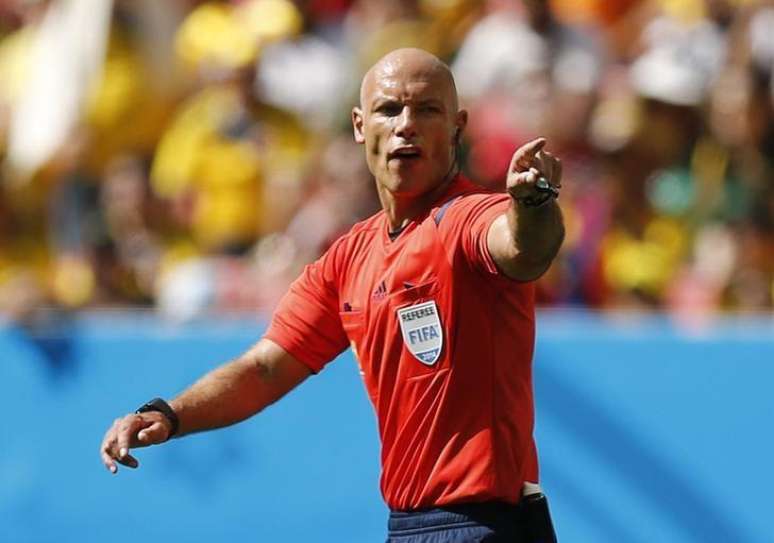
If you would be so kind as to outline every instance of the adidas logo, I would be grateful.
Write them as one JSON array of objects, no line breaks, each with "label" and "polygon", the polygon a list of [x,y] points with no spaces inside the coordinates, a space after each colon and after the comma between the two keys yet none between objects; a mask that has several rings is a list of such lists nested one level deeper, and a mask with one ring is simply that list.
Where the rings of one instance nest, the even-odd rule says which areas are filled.
[{"label": "adidas logo", "polygon": [[386,286],[384,281],[382,281],[379,285],[372,293],[372,298],[375,299],[380,299],[384,298],[387,294],[387,291]]}]

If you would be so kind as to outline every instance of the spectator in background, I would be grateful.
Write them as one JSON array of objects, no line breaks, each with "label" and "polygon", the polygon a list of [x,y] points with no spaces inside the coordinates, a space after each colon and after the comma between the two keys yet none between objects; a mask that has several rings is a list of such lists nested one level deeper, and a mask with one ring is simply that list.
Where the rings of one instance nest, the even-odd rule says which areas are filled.
[{"label": "spectator in background", "polygon": [[356,0],[345,21],[344,27],[347,46],[357,52],[357,67],[358,71],[356,79],[379,58],[391,50],[402,47],[419,47],[432,52],[443,58],[452,57],[480,10],[477,0],[453,0],[441,2],[430,0],[399,0],[392,2],[383,2],[379,0]]},{"label": "spectator in background", "polygon": [[[721,70],[732,61],[726,52],[735,50],[728,47],[730,20],[728,5],[723,2],[708,2],[706,16],[688,20],[662,15],[649,24],[643,34],[644,52],[631,66],[630,73],[636,119],[630,140],[608,156],[611,176],[612,224],[605,237],[602,254],[605,277],[616,305],[644,303],[653,307],[670,306],[677,311],[706,314],[707,308],[724,306],[729,300],[722,293],[733,271],[736,251],[734,238],[728,229],[735,216],[750,216],[748,205],[753,194],[729,167],[730,149],[719,142],[712,129],[712,113],[707,123],[704,106],[713,104],[729,73]],[[728,109],[727,101],[723,106],[734,120],[749,119],[745,106]],[[714,258],[706,251],[710,240],[718,246]],[[743,90],[745,85],[735,85],[736,90]]]},{"label": "spectator in background", "polygon": [[[353,97],[362,70],[389,49],[416,44],[454,63],[466,107],[472,111],[471,146],[463,140],[459,155],[474,181],[496,187],[513,148],[538,133],[548,134],[564,158],[565,175],[574,180],[562,194],[567,234],[561,253],[539,284],[538,297],[543,304],[653,308],[707,313],[718,309],[770,309],[774,298],[772,81],[774,77],[774,10],[768,3],[719,0],[572,2],[568,0],[414,0],[250,1],[120,0],[114,2],[110,30],[102,46],[88,48],[86,57],[104,49],[74,123],[61,146],[24,179],[9,168],[8,145],[13,109],[33,91],[28,76],[43,64],[30,60],[42,23],[60,3],[16,1],[0,5],[0,194],[4,215],[0,243],[0,287],[11,299],[28,300],[28,309],[14,302],[13,314],[24,314],[43,303],[68,308],[151,303],[192,317],[203,311],[270,309],[293,271],[324,246],[327,235],[371,207],[371,195],[358,191],[361,174],[335,167],[337,152],[349,157],[346,144],[318,153],[317,141],[337,141],[349,129],[334,121]],[[310,221],[321,221],[313,236],[303,233]],[[352,198],[352,208],[326,207]],[[53,113],[68,100],[49,100]],[[518,84],[529,73],[530,85]]]},{"label": "spectator in background", "polygon": [[[137,302],[137,298],[104,290],[99,261],[105,247],[99,194],[101,177],[107,165],[118,152],[137,153],[150,152],[155,145],[157,128],[163,121],[163,111],[170,97],[155,91],[166,86],[152,84],[145,57],[140,54],[139,38],[131,24],[134,5],[119,2],[113,11],[110,32],[104,35],[105,62],[97,80],[85,78],[81,85],[88,89],[76,104],[80,117],[68,131],[68,135],[54,150],[41,166],[29,172],[6,163],[2,188],[11,204],[12,212],[25,221],[17,235],[23,239],[34,236],[45,257],[33,259],[37,269],[35,276],[46,301],[72,309],[95,304]],[[44,36],[57,30],[64,20],[65,30],[75,13],[85,14],[82,4],[72,4],[70,11],[59,11],[50,17],[48,3],[24,3],[24,26],[2,44],[0,71],[9,70],[0,80],[9,86],[5,88],[13,109],[19,105],[14,97],[28,93],[40,81],[32,78],[33,54],[40,54]],[[154,51],[156,63],[164,58],[162,48]],[[30,258],[21,258],[16,262],[24,262]],[[69,41],[61,47],[71,46]]]},{"label": "spectator in background", "polygon": [[693,253],[680,278],[672,284],[670,303],[677,308],[690,308],[695,312],[706,312],[713,307],[765,310],[772,308],[772,289],[774,277],[774,142],[774,103],[771,92],[771,79],[774,72],[774,8],[765,7],[741,13],[730,28],[728,54],[723,69],[712,88],[708,103],[705,165],[697,173],[697,179],[703,183],[699,203],[702,221],[698,224]]},{"label": "spectator in background", "polygon": [[472,119],[479,119],[471,125],[470,139],[477,143],[470,151],[468,167],[475,178],[486,184],[497,185],[507,167],[510,154],[505,150],[529,140],[537,134],[547,134],[555,144],[563,148],[572,147],[582,142],[585,136],[584,130],[604,64],[603,49],[590,35],[566,25],[555,19],[546,0],[530,0],[525,2],[509,1],[488,1],[488,14],[475,25],[467,35],[452,66],[460,85],[461,100],[472,109]]},{"label": "spectator in background", "polygon": [[453,69],[460,83],[461,98],[471,112],[468,141],[475,142],[466,155],[466,168],[472,178],[485,185],[498,189],[510,157],[510,149],[540,134],[546,134],[563,155],[566,174],[575,181],[562,196],[566,206],[568,235],[560,256],[541,282],[538,296],[542,302],[601,304],[597,261],[594,257],[601,233],[599,215],[604,212],[604,200],[598,188],[598,171],[592,151],[587,143],[587,125],[605,68],[607,55],[603,45],[586,29],[571,26],[556,18],[547,1],[486,1],[485,16],[475,24],[465,38],[453,63]]},{"label": "spectator in background", "polygon": [[152,305],[155,294],[156,279],[160,272],[164,250],[163,240],[159,233],[164,231],[162,220],[164,214],[158,201],[152,197],[148,176],[148,167],[138,157],[130,155],[117,155],[107,166],[100,190],[100,207],[103,226],[103,238],[96,245],[96,264],[98,281],[106,299],[114,303],[118,300],[145,305]]},{"label": "spectator in background", "polygon": [[[179,29],[176,40],[178,53],[195,75],[199,90],[184,102],[161,139],[152,165],[151,180],[155,194],[167,202],[184,235],[170,251],[159,285],[159,297],[165,309],[181,316],[218,306],[231,288],[220,277],[235,279],[232,269],[244,270],[245,261],[238,262],[220,255],[245,256],[262,236],[282,230],[299,204],[311,137],[308,128],[292,113],[267,103],[256,84],[256,70],[260,69],[260,56],[268,44],[298,34],[302,24],[300,14],[292,3],[282,0],[254,0],[235,5],[204,3],[190,13]],[[193,304],[181,301],[188,291],[198,293]],[[271,97],[276,98],[276,89],[271,88]]]},{"label": "spectator in background", "polygon": [[[263,40],[272,40],[296,33],[300,27],[300,16],[291,3],[280,0],[256,0],[233,7],[206,2],[194,10],[182,24],[177,37],[178,52],[195,70],[201,89],[185,102],[162,137],[152,166],[152,185],[158,196],[171,201],[173,208],[190,229],[196,248],[204,252],[243,254],[264,233],[283,227],[297,200],[299,180],[303,171],[309,135],[292,114],[267,104],[255,92],[256,59]],[[275,7],[267,16],[273,15],[278,19],[254,28],[252,10],[261,10],[266,3]],[[267,36],[253,33],[266,29]],[[279,192],[283,198],[270,199]]]}]

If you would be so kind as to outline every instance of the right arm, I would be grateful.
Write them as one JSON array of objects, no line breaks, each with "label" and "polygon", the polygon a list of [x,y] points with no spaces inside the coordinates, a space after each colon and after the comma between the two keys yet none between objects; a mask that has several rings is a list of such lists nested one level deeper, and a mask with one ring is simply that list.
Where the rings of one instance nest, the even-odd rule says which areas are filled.
[{"label": "right arm", "polygon": [[[177,436],[228,426],[250,417],[282,397],[312,374],[309,368],[272,341],[264,338],[238,358],[210,372],[169,403],[180,421]],[[116,462],[135,469],[140,463],[128,453],[130,449],[162,443],[170,439],[171,425],[166,416],[154,411],[139,414],[131,414],[116,420],[106,434],[101,447],[101,456],[106,468],[115,474],[117,470]]]},{"label": "right arm", "polygon": [[[520,281],[532,281],[540,277],[548,268],[558,252],[565,234],[561,211],[554,198],[541,195],[535,187],[538,177],[542,175],[552,185],[558,189],[561,185],[561,162],[551,154],[542,150],[547,140],[539,138],[524,145],[515,152],[508,172],[507,189],[511,197],[511,204],[508,210],[491,224],[487,236],[488,250],[500,271],[512,279]],[[529,207],[523,203],[527,196],[548,198],[541,206]]]}]

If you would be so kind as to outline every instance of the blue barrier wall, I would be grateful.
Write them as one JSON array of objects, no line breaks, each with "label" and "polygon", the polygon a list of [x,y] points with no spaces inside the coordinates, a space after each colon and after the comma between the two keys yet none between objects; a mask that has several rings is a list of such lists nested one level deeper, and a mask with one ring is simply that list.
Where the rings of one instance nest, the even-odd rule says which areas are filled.
[{"label": "blue barrier wall", "polygon": [[[171,396],[208,369],[242,351],[259,337],[262,327],[254,322],[221,319],[182,326],[167,325],[150,316],[94,314],[53,322],[33,330],[4,325],[0,331],[0,542],[180,540],[189,541],[367,542],[384,540],[386,511],[378,493],[378,447],[374,416],[349,353],[257,418],[225,430],[195,436],[138,452],[141,468],[111,476],[100,464],[97,445],[112,419],[155,395]],[[762,318],[724,320],[687,331],[660,317],[606,316],[578,313],[541,314],[536,355],[537,434],[544,487],[549,495],[560,542],[760,543],[774,541],[774,431],[774,319]]]}]

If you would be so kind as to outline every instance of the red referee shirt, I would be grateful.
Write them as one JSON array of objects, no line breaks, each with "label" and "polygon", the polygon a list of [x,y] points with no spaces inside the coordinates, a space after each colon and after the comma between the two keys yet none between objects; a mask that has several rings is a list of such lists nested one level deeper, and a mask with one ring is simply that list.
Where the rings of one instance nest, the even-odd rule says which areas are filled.
[{"label": "red referee shirt", "polygon": [[537,459],[532,435],[534,418],[531,367],[534,342],[534,285],[514,281],[500,274],[488,251],[486,239],[489,225],[511,205],[508,195],[490,193],[459,177],[426,215],[411,222],[393,242],[388,235],[388,221],[383,211],[356,225],[295,281],[277,309],[266,336],[316,372],[352,344],[378,418],[382,447],[382,493],[390,509],[409,510],[454,503],[492,500],[519,501],[524,480],[537,481]]}]

